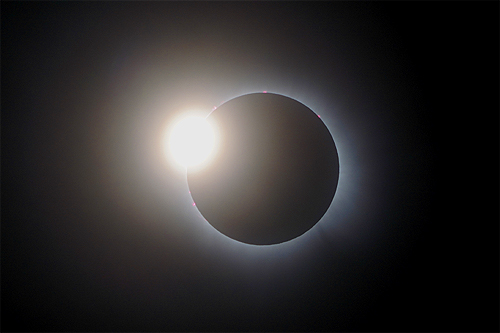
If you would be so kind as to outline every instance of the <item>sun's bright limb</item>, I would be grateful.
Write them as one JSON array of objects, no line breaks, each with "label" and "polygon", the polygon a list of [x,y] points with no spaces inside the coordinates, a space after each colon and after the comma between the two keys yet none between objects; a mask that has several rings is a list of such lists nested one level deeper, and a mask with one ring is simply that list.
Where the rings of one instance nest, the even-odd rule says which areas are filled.
[{"label": "sun's bright limb", "polygon": [[170,156],[176,163],[185,167],[197,169],[203,167],[214,155],[217,142],[217,136],[214,128],[206,118],[198,116],[187,116],[177,121],[171,129],[169,134],[166,138],[166,147]]}]

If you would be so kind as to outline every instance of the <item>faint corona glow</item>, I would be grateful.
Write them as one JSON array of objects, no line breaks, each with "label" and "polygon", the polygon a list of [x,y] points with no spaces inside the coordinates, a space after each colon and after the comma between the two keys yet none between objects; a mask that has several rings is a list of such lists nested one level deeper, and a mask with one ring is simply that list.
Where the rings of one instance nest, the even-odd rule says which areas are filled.
[{"label": "faint corona glow", "polygon": [[[233,239],[222,234],[214,228],[200,212],[197,207],[186,184],[187,206],[194,209],[190,209],[185,213],[204,223],[198,224],[193,221],[193,228],[198,231],[197,235],[199,242],[212,247],[216,245],[217,253],[240,264],[242,257],[253,260],[262,256],[267,259],[271,256],[278,258],[286,258],[297,253],[301,253],[313,244],[317,244],[319,237],[318,229],[324,231],[320,239],[328,238],[340,228],[343,228],[356,211],[354,207],[359,200],[359,180],[361,171],[360,166],[356,159],[356,150],[352,142],[352,133],[346,132],[347,126],[342,124],[342,113],[337,112],[337,107],[316,99],[311,92],[301,95],[294,91],[277,89],[273,92],[299,101],[311,109],[316,111],[329,110],[334,110],[329,113],[317,114],[330,132],[337,148],[339,159],[339,180],[334,198],[329,208],[315,226],[300,236],[289,241],[277,244],[263,245],[246,244]],[[219,105],[242,95],[254,92],[270,93],[257,88],[247,87],[239,89],[222,101]],[[216,148],[223,138],[221,137],[216,123],[212,123],[217,138]],[[168,159],[179,167],[180,163],[173,161],[172,154],[168,153]],[[168,134],[176,122],[170,122]],[[219,108],[214,105],[211,111]],[[186,167],[181,169],[186,171]]]},{"label": "faint corona glow", "polygon": [[174,123],[169,132],[165,137],[165,147],[169,156],[177,165],[194,170],[199,169],[207,165],[210,161],[215,153],[217,144],[217,136],[214,127],[205,117],[197,116],[186,116]]}]

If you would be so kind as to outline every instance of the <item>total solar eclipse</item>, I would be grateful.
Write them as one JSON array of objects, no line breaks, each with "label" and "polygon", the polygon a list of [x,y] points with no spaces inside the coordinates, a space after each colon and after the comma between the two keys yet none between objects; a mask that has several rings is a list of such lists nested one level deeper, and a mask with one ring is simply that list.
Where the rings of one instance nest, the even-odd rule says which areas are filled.
[{"label": "total solar eclipse", "polygon": [[[191,132],[185,136],[198,139],[198,145],[207,146],[204,151],[195,156],[211,156],[208,162],[200,163],[201,159],[180,153],[178,161],[186,166],[188,186],[195,205],[206,220],[221,233],[240,242],[257,245],[270,245],[289,241],[303,234],[314,226],[328,210],[336,191],[339,175],[339,159],[334,141],[328,129],[317,114],[298,101],[282,95],[270,93],[253,93],[231,99],[212,111],[206,119],[188,118],[177,129],[192,123]],[[172,153],[183,149],[176,148],[175,129],[170,137]],[[208,130],[207,124],[213,124],[217,129]],[[197,151],[188,145],[183,150]],[[213,143],[208,147],[206,142]]]}]

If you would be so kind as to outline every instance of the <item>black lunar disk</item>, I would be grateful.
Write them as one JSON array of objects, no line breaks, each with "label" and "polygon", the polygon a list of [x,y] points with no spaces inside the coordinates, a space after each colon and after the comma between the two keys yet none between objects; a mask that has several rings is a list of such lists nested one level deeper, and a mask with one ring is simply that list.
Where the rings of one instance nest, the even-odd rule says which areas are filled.
[{"label": "black lunar disk", "polygon": [[332,137],[326,126],[316,114],[303,104],[291,98],[276,94],[266,93],[254,93],[237,97],[221,105],[208,116],[216,123],[220,134],[220,145],[215,160],[206,168],[196,171],[188,171],[187,179],[190,191],[198,209],[211,225],[226,236],[244,243],[260,245],[281,243],[300,236],[315,225],[327,211],[333,199],[337,186],[339,174],[339,162],[336,147]]}]

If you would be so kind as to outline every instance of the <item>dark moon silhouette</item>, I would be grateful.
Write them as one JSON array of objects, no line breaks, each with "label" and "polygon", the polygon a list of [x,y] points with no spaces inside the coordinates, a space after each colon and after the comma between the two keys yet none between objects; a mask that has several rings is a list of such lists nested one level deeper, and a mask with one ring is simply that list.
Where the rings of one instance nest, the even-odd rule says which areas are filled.
[{"label": "dark moon silhouette", "polygon": [[199,211],[214,228],[229,237],[244,243],[260,245],[281,243],[298,237],[314,226],[326,212],[332,202],[337,186],[339,174],[339,162],[336,147],[332,137],[326,126],[315,113],[298,101],[281,95],[268,93],[252,93],[235,98],[220,106],[209,115],[209,119],[216,122],[220,136],[220,143],[216,158],[209,166],[196,172],[188,170],[188,184],[193,199]]}]

